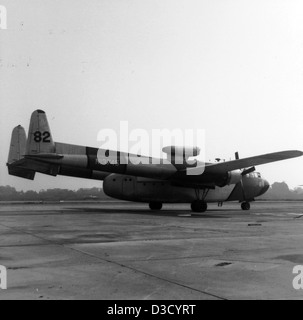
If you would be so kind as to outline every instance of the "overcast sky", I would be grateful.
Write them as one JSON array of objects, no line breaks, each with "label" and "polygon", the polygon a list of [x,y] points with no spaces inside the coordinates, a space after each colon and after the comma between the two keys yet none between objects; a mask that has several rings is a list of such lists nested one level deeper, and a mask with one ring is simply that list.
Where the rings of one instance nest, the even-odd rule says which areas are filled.
[{"label": "overcast sky", "polygon": [[[291,149],[303,150],[303,1],[279,0],[213,0],[89,0],[1,0],[1,4],[7,7],[8,30],[0,30],[0,129],[1,138],[0,169],[0,185],[10,185],[20,189],[42,189],[60,187],[76,189],[81,187],[100,186],[100,182],[60,177],[56,178],[40,175],[32,182],[8,176],[5,164],[7,160],[11,131],[15,125],[22,124],[27,130],[32,111],[39,108],[47,112],[53,136],[56,141],[98,147],[97,135],[100,130],[106,128],[118,129],[120,120],[128,120],[130,128],[159,129],[206,129],[206,159],[219,157],[227,159],[234,157],[234,152],[239,151],[241,157]],[[303,158],[257,167],[271,183],[285,180],[292,188],[303,183]]]}]

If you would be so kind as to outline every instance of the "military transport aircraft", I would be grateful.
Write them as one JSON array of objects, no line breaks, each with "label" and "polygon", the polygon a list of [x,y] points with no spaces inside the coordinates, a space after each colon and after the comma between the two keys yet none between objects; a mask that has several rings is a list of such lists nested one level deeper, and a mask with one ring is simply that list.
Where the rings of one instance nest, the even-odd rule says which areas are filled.
[{"label": "military transport aircraft", "polygon": [[[132,154],[63,143],[54,142],[51,133],[45,112],[37,109],[32,115],[27,139],[24,127],[18,126],[13,130],[8,161],[7,165],[9,174],[27,179],[34,180],[36,172],[53,176],[60,175],[91,179],[102,180],[104,192],[111,197],[124,200],[149,203],[150,210],[160,210],[163,203],[191,203],[191,209],[195,212],[205,212],[207,208],[207,203],[216,202],[221,205],[226,201],[239,201],[243,210],[250,210],[250,202],[267,191],[270,184],[256,171],[255,166],[273,162],[303,156],[303,151],[284,151],[240,159],[237,152],[235,160],[212,163],[205,163],[195,160],[189,161],[187,148],[173,146],[163,148],[163,152],[168,153],[168,158],[158,162],[153,158]],[[193,148],[192,156],[199,156],[199,148]],[[191,174],[191,171],[204,167],[200,174]],[[111,154],[116,154],[116,161],[112,161]],[[146,161],[126,161],[134,158]],[[180,156],[183,160],[180,165]]]}]

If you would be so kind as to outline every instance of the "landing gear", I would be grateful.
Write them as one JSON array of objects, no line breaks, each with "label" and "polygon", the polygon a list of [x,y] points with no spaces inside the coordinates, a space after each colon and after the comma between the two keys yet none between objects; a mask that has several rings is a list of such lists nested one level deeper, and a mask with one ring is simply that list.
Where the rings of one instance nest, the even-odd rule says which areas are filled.
[{"label": "landing gear", "polygon": [[201,200],[196,200],[192,202],[191,207],[192,211],[195,212],[205,212],[207,209],[207,203],[205,201]]},{"label": "landing gear", "polygon": [[162,209],[162,205],[163,206],[161,202],[152,202],[150,203],[149,204],[149,208],[154,211],[158,211]]},{"label": "landing gear", "polygon": [[243,202],[241,205],[242,210],[246,211],[250,210],[250,203],[248,202]]},{"label": "landing gear", "polygon": [[191,204],[191,210],[194,212],[200,212],[198,213],[205,212],[207,209],[207,204],[205,200],[209,191],[209,189],[195,189],[196,199],[198,200],[194,200]]}]

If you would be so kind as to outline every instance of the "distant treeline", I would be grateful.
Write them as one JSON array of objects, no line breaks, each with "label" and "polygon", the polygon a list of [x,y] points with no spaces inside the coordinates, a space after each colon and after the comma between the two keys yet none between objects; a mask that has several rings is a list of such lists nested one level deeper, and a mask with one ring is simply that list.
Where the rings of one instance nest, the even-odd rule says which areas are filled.
[{"label": "distant treeline", "polygon": [[299,187],[294,189],[294,190],[289,189],[288,185],[284,182],[278,183],[280,182],[275,182],[267,192],[262,196],[257,199],[270,200],[303,200],[303,189]]},{"label": "distant treeline", "polygon": [[0,201],[50,201],[73,200],[98,200],[109,199],[103,192],[103,190],[98,188],[84,189],[80,189],[76,191],[69,190],[65,189],[55,189],[43,190],[39,192],[33,191],[18,191],[14,188],[9,186],[0,186]]},{"label": "distant treeline", "polygon": [[[54,201],[83,200],[96,200],[111,199],[105,195],[102,189],[97,188],[85,189],[80,189],[76,191],[69,190],[65,189],[55,189],[43,190],[39,192],[33,191],[18,191],[14,188],[9,186],[0,186],[0,201]],[[303,188],[297,188],[294,190],[290,190],[288,186],[285,182],[280,183],[276,182],[271,187],[266,194],[258,198],[260,200],[303,200]]]}]

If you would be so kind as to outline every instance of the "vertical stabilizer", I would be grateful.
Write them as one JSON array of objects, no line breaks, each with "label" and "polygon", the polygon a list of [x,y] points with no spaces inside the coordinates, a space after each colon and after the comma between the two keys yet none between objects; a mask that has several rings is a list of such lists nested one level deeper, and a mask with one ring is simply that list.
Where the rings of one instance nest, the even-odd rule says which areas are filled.
[{"label": "vertical stabilizer", "polygon": [[15,127],[12,133],[10,147],[8,160],[7,165],[9,174],[13,176],[21,177],[26,179],[33,180],[35,177],[35,171],[21,167],[24,163],[24,157],[26,150],[27,139],[26,138],[26,133],[23,127],[19,125],[18,127]]},{"label": "vertical stabilizer", "polygon": [[23,158],[25,154],[26,148],[26,135],[25,131],[23,127],[19,125],[20,126],[15,127],[12,133],[10,147],[8,160],[8,164],[14,163],[15,162]]},{"label": "vertical stabilizer", "polygon": [[55,153],[55,144],[53,140],[48,122],[45,112],[41,110],[37,110],[32,113],[30,124],[27,143],[26,151],[26,155],[33,155],[43,153]]}]

